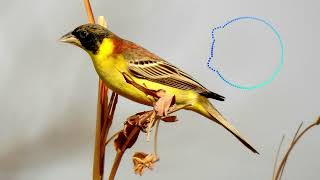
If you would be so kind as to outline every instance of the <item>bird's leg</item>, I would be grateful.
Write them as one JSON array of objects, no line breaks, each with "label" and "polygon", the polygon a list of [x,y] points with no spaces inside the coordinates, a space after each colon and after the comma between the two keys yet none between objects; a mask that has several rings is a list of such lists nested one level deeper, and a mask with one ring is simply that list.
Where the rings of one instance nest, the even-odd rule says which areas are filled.
[{"label": "bird's leg", "polygon": [[157,94],[159,98],[154,104],[154,110],[156,111],[157,115],[161,117],[166,116],[168,115],[169,109],[174,108],[175,106],[175,96],[170,94],[167,94],[164,90],[160,90],[155,94]]},{"label": "bird's leg", "polygon": [[151,111],[153,112],[150,118],[149,117],[149,121],[146,129],[146,135],[147,133],[146,138],[148,143],[150,140],[150,136],[151,130],[157,120],[156,116],[156,112],[155,111]]}]

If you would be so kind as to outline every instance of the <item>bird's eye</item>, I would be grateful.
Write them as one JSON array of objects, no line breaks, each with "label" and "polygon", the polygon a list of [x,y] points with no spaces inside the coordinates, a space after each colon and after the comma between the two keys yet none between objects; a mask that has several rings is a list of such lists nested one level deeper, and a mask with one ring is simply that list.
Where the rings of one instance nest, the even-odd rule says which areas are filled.
[{"label": "bird's eye", "polygon": [[86,31],[80,31],[79,33],[79,37],[83,39],[85,39],[88,35],[89,33]]}]

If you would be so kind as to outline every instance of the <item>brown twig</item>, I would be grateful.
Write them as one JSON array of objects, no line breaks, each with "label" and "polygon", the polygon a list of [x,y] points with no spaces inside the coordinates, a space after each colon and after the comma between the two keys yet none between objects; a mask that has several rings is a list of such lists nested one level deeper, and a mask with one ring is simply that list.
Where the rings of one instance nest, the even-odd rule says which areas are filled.
[{"label": "brown twig", "polygon": [[94,24],[95,22],[94,16],[92,10],[90,2],[90,0],[84,0],[84,3],[88,19],[88,22]]},{"label": "brown twig", "polygon": [[135,137],[136,134],[139,133],[140,130],[138,126],[135,126],[126,140],[126,141],[123,146],[122,146],[120,150],[119,149],[115,158],[114,163],[112,167],[111,174],[110,172],[109,180],[114,180],[116,174],[122,158],[124,153],[128,147],[128,145],[131,141],[133,137]]},{"label": "brown twig", "polygon": [[105,142],[105,146],[107,146],[114,138],[118,136],[121,131],[122,130],[119,131],[114,134]]},{"label": "brown twig", "polygon": [[[286,166],[289,154],[289,153],[285,155],[283,161],[281,162],[284,162],[282,166],[281,165],[281,169],[279,179],[280,180],[282,177],[285,167]],[[298,128],[293,138],[291,144],[291,148],[290,146],[291,150],[293,148],[293,144],[297,137],[299,132],[300,132],[301,128],[303,124],[303,123],[302,121]]]},{"label": "brown twig", "polygon": [[274,163],[273,176],[272,174],[273,180],[275,178],[275,174],[277,166],[278,160],[280,153],[281,148],[285,137],[284,134],[282,137],[279,145],[278,148],[276,155],[275,162]]},{"label": "brown twig", "polygon": [[118,102],[118,94],[117,94],[113,92],[111,96],[111,98],[105,114],[105,118],[104,116],[105,121],[103,123],[101,134],[102,141],[105,142],[105,141],[107,137],[108,132],[112,122],[111,123],[110,119],[113,119],[114,114],[117,102]]},{"label": "brown twig", "polygon": [[154,136],[154,152],[155,156],[158,156],[157,150],[158,136],[158,132],[159,128],[160,120],[157,120],[156,125]]},{"label": "brown twig", "polygon": [[101,160],[100,166],[100,173],[103,177],[104,172],[105,152],[105,142],[111,126],[114,115],[115,110],[118,98],[118,94],[117,94],[113,92],[111,96],[111,98],[108,105],[107,106],[106,105],[107,109],[105,112],[101,129],[100,138],[100,144],[101,152],[100,156]]},{"label": "brown twig", "polygon": [[302,125],[302,122],[300,125],[297,131],[296,132],[292,142],[291,143],[289,148],[282,159],[280,164],[278,168],[277,169],[276,173],[274,173],[275,175],[273,178],[273,180],[281,180],[282,175],[288,158],[292,150],[297,143],[305,133],[314,127],[320,124],[320,117],[318,117],[318,118],[315,122],[311,124],[306,128],[299,134],[300,129]]},{"label": "brown twig", "polygon": [[[102,175],[103,170],[101,168],[102,161],[101,156],[102,152],[101,151],[101,127],[103,118],[104,110],[104,105],[107,100],[105,93],[107,93],[107,89],[105,92],[104,84],[99,78],[98,95],[97,107],[96,124],[95,145],[94,151],[93,170],[93,180],[102,180],[103,178],[103,173]],[[95,21],[91,6],[89,0],[84,0],[84,2],[86,13],[88,18],[88,22],[93,24]]]}]

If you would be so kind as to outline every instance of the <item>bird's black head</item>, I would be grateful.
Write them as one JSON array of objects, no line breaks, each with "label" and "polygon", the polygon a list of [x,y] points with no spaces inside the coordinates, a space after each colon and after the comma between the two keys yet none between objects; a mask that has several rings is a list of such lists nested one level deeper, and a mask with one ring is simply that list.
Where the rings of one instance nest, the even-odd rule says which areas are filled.
[{"label": "bird's black head", "polygon": [[61,38],[60,41],[73,44],[78,46],[82,48],[95,54],[97,51],[104,38],[109,38],[114,35],[108,30],[102,26],[97,24],[84,24],[74,29],[72,32],[68,33]]}]

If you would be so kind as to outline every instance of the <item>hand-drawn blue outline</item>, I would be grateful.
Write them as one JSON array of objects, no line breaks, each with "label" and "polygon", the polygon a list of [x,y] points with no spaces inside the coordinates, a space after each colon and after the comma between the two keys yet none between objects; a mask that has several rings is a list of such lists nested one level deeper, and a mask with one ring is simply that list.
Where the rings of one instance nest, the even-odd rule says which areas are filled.
[{"label": "hand-drawn blue outline", "polygon": [[[212,30],[212,41],[210,57],[208,59],[207,64],[209,68],[210,69],[214,72],[216,72],[219,77],[228,84],[236,88],[247,90],[251,90],[259,88],[264,86],[272,82],[278,74],[284,62],[284,46],[279,33],[278,32],[271,24],[264,20],[256,17],[249,16],[245,16],[243,17],[239,17],[226,22],[224,25],[216,27]],[[249,86],[243,86],[232,82],[226,79],[218,70],[213,67],[211,67],[211,61],[213,58],[214,54],[214,50],[215,40],[214,33],[216,30],[225,28],[227,26],[232,23],[244,19],[255,20],[263,23],[266,25],[273,31],[277,38],[280,44],[281,48],[281,52],[280,63],[279,65],[272,75],[265,81],[257,85]]]}]

